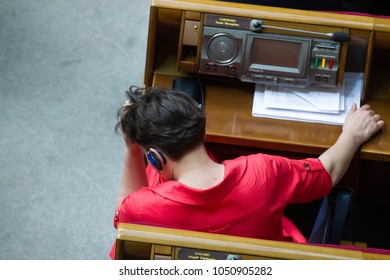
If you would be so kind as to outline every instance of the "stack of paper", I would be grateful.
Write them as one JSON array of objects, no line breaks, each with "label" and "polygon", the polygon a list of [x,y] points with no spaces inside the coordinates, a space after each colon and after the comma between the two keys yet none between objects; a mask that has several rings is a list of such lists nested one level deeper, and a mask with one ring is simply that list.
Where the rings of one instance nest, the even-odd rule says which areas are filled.
[{"label": "stack of paper", "polygon": [[341,92],[326,88],[320,87],[310,87],[301,89],[295,88],[272,86],[266,86],[259,84],[256,85],[256,90],[254,96],[252,115],[256,117],[262,117],[291,120],[319,123],[342,125],[349,110],[353,103],[356,103],[359,107],[361,98],[363,83],[363,73],[346,72],[343,85]]},{"label": "stack of paper", "polygon": [[265,86],[264,103],[267,108],[271,108],[293,110],[315,112],[333,113],[338,114],[340,111],[340,100],[344,99],[338,91],[331,90],[317,87],[317,88],[312,87],[301,89],[296,89],[284,87],[272,86]]}]

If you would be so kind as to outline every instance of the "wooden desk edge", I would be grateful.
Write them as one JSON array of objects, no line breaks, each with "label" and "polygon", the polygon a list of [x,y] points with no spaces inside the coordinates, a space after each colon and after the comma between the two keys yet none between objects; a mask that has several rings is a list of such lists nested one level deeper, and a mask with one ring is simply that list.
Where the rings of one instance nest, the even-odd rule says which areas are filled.
[{"label": "wooden desk edge", "polygon": [[[363,252],[358,250],[349,250],[345,249],[307,244],[301,244],[286,242],[266,240],[225,235],[210,233],[182,230],[158,227],[133,224],[119,224],[117,232],[117,240],[119,240],[148,243],[171,246],[233,253],[281,259],[328,259],[332,260],[353,259],[363,259]],[[366,257],[382,259],[390,259],[390,256],[371,253]]]},{"label": "wooden desk edge", "polygon": [[315,24],[351,28],[355,28],[367,30],[374,30],[374,18],[370,16],[345,14],[329,11],[317,11],[294,9],[278,7],[247,4],[228,2],[224,2],[222,6],[218,1],[206,0],[201,1],[193,0],[152,0],[151,5],[155,7],[188,10],[200,12],[204,12],[237,16],[242,16],[265,19],[273,19],[278,18],[279,20],[304,23],[309,22]]}]

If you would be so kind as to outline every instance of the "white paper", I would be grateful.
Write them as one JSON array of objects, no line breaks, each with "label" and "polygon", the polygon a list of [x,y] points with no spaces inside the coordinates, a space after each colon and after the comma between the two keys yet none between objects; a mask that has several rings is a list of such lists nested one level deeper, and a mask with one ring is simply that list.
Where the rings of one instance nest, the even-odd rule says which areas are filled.
[{"label": "white paper", "polygon": [[335,91],[334,89],[329,89],[317,87],[301,88],[294,88],[274,86],[265,86],[264,105],[268,108],[285,109],[292,110],[316,112],[324,112],[338,114],[340,110],[340,98],[343,98],[339,91]]},{"label": "white paper", "polygon": [[321,123],[338,125],[342,125],[349,110],[353,103],[356,103],[360,107],[360,103],[363,86],[363,81],[364,73],[349,72],[345,72],[343,87],[340,94],[339,107],[339,112],[337,113],[314,112],[301,110],[292,110],[289,108],[284,109],[270,108],[265,105],[265,86],[261,84],[257,84],[254,96],[252,115],[256,117],[262,117],[278,119],[301,121],[306,122]]}]

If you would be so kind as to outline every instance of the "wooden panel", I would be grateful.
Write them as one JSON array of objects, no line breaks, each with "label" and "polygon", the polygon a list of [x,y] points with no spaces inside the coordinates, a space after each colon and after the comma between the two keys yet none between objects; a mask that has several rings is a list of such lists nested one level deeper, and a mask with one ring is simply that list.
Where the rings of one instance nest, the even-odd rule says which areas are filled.
[{"label": "wooden panel", "polygon": [[[237,254],[245,256],[245,259],[256,259],[260,258],[275,259],[298,259],[302,260],[309,259],[363,259],[363,252],[356,250],[347,250],[335,247],[317,246],[306,244],[301,244],[240,237],[200,232],[164,228],[132,224],[119,224],[117,232],[117,244],[123,244],[129,241],[133,243],[138,242],[145,244],[157,244],[167,246],[173,246],[177,248],[185,248],[198,249],[211,254],[219,252],[224,252],[230,254]],[[375,259],[390,259],[390,255],[381,255],[369,253],[365,255],[366,258]],[[116,259],[123,257],[118,253]],[[154,259],[153,255],[150,259]]]},{"label": "wooden panel", "polygon": [[390,49],[390,32],[386,32],[376,31],[375,34],[375,46],[376,48],[385,49]]},{"label": "wooden panel", "polygon": [[158,7],[175,8],[192,11],[203,12],[228,15],[243,16],[261,19],[277,19],[281,21],[285,21],[306,23],[310,22],[311,24],[344,27],[364,29],[369,30],[373,30],[374,20],[372,17],[349,15],[327,12],[323,12],[282,8],[265,6],[225,2],[222,4],[217,1],[209,1],[205,0],[201,1],[197,0],[154,0],[151,5]]},{"label": "wooden panel", "polygon": [[[386,215],[389,216],[390,214],[390,190],[389,186],[390,178],[390,163],[388,162],[365,160],[362,163],[362,170],[364,171],[361,177],[361,186],[359,190],[359,194],[358,201],[366,205],[372,205],[379,208],[380,207],[387,208]],[[375,216],[377,217],[381,215],[379,210]],[[384,224],[383,228],[387,228],[388,226]]]},{"label": "wooden panel", "polygon": [[153,79],[155,51],[155,45],[154,43],[156,38],[157,22],[157,13],[158,9],[156,8],[151,7],[150,11],[149,20],[149,27],[147,45],[146,60],[145,64],[144,83],[146,85],[150,85]]},{"label": "wooden panel", "polygon": [[[377,31],[375,32],[374,45],[375,48],[373,53],[372,68],[372,76],[376,76],[385,77],[390,81],[390,55],[389,57],[390,49],[390,32]],[[390,88],[387,88],[387,97],[390,98]]]},{"label": "wooden panel", "polygon": [[390,32],[390,18],[386,18],[376,17],[378,18],[374,18],[374,29],[375,31],[379,31]]},{"label": "wooden panel", "polygon": [[364,252],[363,253],[362,259],[365,260],[389,260],[389,257],[387,255],[379,254]]},{"label": "wooden panel", "polygon": [[390,99],[373,98],[373,99],[367,101],[376,112],[380,114],[385,121],[385,127],[374,137],[368,142],[362,146],[361,151],[361,157],[364,159],[378,160],[390,162],[390,133],[389,129],[390,119]]}]

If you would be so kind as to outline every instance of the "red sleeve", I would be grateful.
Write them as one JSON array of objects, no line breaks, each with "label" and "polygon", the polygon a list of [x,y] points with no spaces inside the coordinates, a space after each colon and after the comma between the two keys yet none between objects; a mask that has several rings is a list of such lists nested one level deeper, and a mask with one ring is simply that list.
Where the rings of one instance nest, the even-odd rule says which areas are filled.
[{"label": "red sleeve", "polygon": [[137,204],[135,201],[135,196],[131,195],[129,195],[124,199],[122,203],[116,210],[114,216],[114,227],[117,228],[118,223],[126,223],[135,222],[137,219]]},{"label": "red sleeve", "polygon": [[326,196],[330,191],[332,187],[332,182],[329,175],[318,158],[310,158],[298,160],[294,160],[282,157],[266,156],[266,176],[273,179],[272,193],[275,199],[287,204],[302,203],[306,203]]},{"label": "red sleeve", "polygon": [[290,198],[289,203],[305,203],[310,202],[316,199],[319,199],[327,195],[331,191],[332,185],[332,181],[330,176],[326,170],[323,166],[319,159],[315,158],[310,159],[296,160],[291,161],[291,172],[289,178],[291,180],[291,184],[289,185],[291,194],[292,194]]}]

